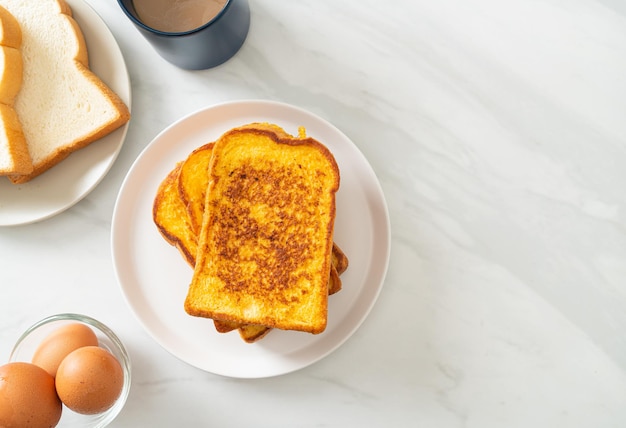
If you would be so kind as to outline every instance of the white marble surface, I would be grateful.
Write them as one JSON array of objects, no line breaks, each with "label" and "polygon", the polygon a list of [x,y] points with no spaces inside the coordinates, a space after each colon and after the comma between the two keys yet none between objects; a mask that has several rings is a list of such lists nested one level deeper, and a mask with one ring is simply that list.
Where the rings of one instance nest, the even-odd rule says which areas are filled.
[{"label": "white marble surface", "polygon": [[[126,406],[112,427],[214,426],[219,427],[499,427],[626,427],[626,4],[619,0],[454,0],[393,2],[338,0],[332,2],[252,0],[252,25],[246,44],[236,57],[219,68],[196,72],[182,71],[162,61],[127,20],[114,0],[87,0],[110,27],[126,58],[133,87],[133,119],[121,155],[104,181],[85,200],[54,218],[31,225],[0,228],[0,355],[6,356],[20,332],[36,320],[53,312],[82,312],[104,321],[117,331],[129,348],[134,365],[132,392]],[[324,360],[290,375],[260,380],[234,380],[199,371],[162,350],[142,329],[124,301],[114,276],[109,242],[112,212],[119,187],[134,159],[158,132],[179,118],[207,105],[238,99],[269,99],[290,103],[317,113],[337,126],[357,144],[379,176],[389,206],[392,228],[392,255],[385,286],[369,317],[350,340]]]}]

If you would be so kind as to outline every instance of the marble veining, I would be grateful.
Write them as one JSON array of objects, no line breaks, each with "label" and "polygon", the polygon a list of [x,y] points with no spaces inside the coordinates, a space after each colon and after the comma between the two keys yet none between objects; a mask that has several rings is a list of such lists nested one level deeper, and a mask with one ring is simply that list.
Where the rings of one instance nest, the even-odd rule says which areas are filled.
[{"label": "marble veining", "polygon": [[[263,0],[251,1],[252,25],[246,42],[236,57],[216,69],[192,72],[180,70],[162,60],[132,26],[114,1],[85,0],[99,13],[117,39],[127,63],[133,90],[133,118],[122,152],[106,178],[80,203],[54,218],[30,225],[0,228],[0,356],[6,357],[23,328],[52,312],[83,312],[108,323],[128,345],[134,364],[133,388],[126,407],[111,426],[330,427],[361,426],[464,428],[537,427],[626,427],[626,132],[626,5],[619,0],[400,1],[391,3],[355,0],[282,2]],[[163,350],[143,329],[125,303],[114,276],[109,243],[112,211],[123,179],[139,153],[165,126],[205,106],[239,99],[270,99],[294,104],[328,119],[351,139],[371,163],[386,196],[392,227],[391,259],[385,285],[368,319],[343,346],[316,364],[286,376],[252,381],[224,378],[194,369]]]}]

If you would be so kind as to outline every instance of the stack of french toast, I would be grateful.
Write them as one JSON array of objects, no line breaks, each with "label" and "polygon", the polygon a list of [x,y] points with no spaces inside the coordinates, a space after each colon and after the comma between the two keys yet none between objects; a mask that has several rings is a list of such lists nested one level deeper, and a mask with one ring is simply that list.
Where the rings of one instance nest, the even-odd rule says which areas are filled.
[{"label": "stack of french toast", "polygon": [[328,314],[328,296],[342,290],[340,275],[348,268],[348,258],[333,240],[336,209],[335,197],[340,181],[339,169],[331,152],[321,142],[306,136],[305,128],[299,128],[299,136],[292,136],[274,123],[252,123],[226,131],[218,140],[197,148],[175,166],[158,187],[153,206],[153,220],[164,239],[176,248],[194,270],[183,307],[189,315],[212,319],[216,330],[221,333],[237,330],[244,341],[251,343],[258,341],[274,328],[319,334],[326,329]]}]

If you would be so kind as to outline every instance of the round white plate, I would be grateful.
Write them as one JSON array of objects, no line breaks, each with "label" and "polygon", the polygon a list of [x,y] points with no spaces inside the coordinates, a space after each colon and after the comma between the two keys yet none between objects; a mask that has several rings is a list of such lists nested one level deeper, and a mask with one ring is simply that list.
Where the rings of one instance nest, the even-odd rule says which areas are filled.
[{"label": "round white plate", "polygon": [[[124,141],[129,123],[126,124],[103,138],[72,154],[61,163],[28,183],[16,185],[11,183],[6,177],[0,177],[0,226],[27,224],[46,219],[62,212],[77,203],[96,187],[108,172],[118,155]],[[82,29],[88,48],[91,69],[130,107],[131,99],[130,81],[125,62],[117,42],[106,25],[96,12],[82,0],[67,0],[75,19]]]},{"label": "round white plate", "polygon": [[[303,368],[323,358],[344,343],[358,328],[369,313],[381,290],[388,265],[390,249],[390,225],[386,203],[379,182],[365,157],[346,136],[326,121],[308,112],[289,105],[266,101],[239,101],[213,106],[199,111],[178,121],[159,134],[138,157],[126,177],[119,193],[112,220],[112,249],[114,266],[119,283],[129,306],[148,333],[165,349],[182,360],[200,369],[229,377],[256,378],[280,375]],[[344,289],[329,298],[328,324],[325,332],[315,335],[300,332],[273,330],[263,339],[253,344],[244,343],[237,331],[221,334],[215,331],[212,320],[189,316],[184,310],[183,304],[193,271],[176,250],[162,238],[152,220],[152,205],[159,184],[178,161],[184,160],[193,149],[216,139],[231,128],[257,121],[275,123],[294,135],[298,135],[298,126],[305,126],[308,135],[321,141],[333,152],[340,169],[341,181],[336,200],[337,208],[334,239],[349,257],[349,268],[341,277]]]}]

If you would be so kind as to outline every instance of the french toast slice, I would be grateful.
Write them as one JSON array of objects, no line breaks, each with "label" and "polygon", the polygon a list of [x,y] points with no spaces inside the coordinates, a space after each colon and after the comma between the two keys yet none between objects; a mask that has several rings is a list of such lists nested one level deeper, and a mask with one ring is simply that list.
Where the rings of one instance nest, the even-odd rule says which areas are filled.
[{"label": "french toast slice", "polygon": [[[204,204],[198,204],[199,199],[204,198],[208,184],[208,165],[212,152],[213,143],[208,143],[194,150],[184,161],[178,162],[159,185],[153,204],[153,220],[159,231],[166,241],[177,248],[185,260],[194,268],[197,248],[197,236],[190,211],[196,212],[198,217],[202,218],[204,211]],[[346,255],[337,244],[333,242],[332,254],[331,279],[337,273],[337,281],[329,283],[329,294],[333,294],[341,290],[341,283],[338,276],[347,269],[349,261]],[[196,173],[189,173],[183,176],[185,168]],[[197,197],[194,192],[201,193]],[[195,205],[191,210],[189,205]],[[190,181],[196,181],[193,185]]]},{"label": "french toast slice", "polygon": [[295,138],[281,137],[271,130],[252,128],[232,130],[224,134],[214,145],[209,170],[209,183],[193,278],[185,301],[185,309],[190,315],[276,328],[319,333],[325,329],[327,321],[327,304],[335,213],[335,194],[339,186],[339,171],[333,156],[327,148],[312,138]]},{"label": "french toast slice", "polygon": [[[179,176],[179,188],[180,196],[187,209],[192,228],[196,235],[200,234],[205,205],[206,191],[208,187],[208,169],[214,143],[208,143],[194,150],[182,164]],[[278,126],[274,124],[260,122],[243,125],[237,129],[262,129],[271,131],[281,137],[286,138],[291,136]]]},{"label": "french toast slice", "polygon": [[182,165],[181,161],[168,174],[160,184],[155,197],[152,210],[153,220],[163,238],[170,244],[176,247],[187,262],[193,267],[195,263],[195,258],[197,247],[197,237],[193,230],[187,211],[186,207],[179,195],[178,187],[179,183],[179,175]]},{"label": "french toast slice", "polygon": [[[331,257],[331,261],[333,266],[336,270],[338,276],[345,272],[349,265],[349,260],[341,248],[335,243],[333,243],[333,248]],[[341,284],[339,284],[339,288],[335,292],[339,291],[341,288]]]},{"label": "french toast slice", "polygon": [[188,217],[192,230],[195,235],[199,234],[201,228],[206,195],[206,191],[208,187],[208,169],[214,143],[208,143],[192,151],[190,155],[183,161],[180,170],[178,180],[178,190],[179,196],[187,211]]},{"label": "french toast slice", "polygon": [[[177,247],[187,262],[193,267],[195,262],[195,255],[197,242],[194,230],[192,216],[196,213],[195,218],[202,218],[204,210],[203,200],[208,182],[208,166],[212,152],[213,143],[208,143],[194,150],[183,162],[179,162],[163,181],[160,186],[154,201],[153,212],[154,221],[162,235],[168,243]],[[242,339],[248,343],[252,343],[261,339],[272,329],[261,325],[249,325],[233,322],[214,320],[215,327],[218,332],[223,333],[238,329]],[[341,290],[342,285],[339,275],[345,271],[348,265],[348,259],[336,243],[333,243],[331,262],[331,270],[329,280],[329,296]],[[238,129],[263,129],[272,131],[282,137],[291,137],[284,130],[276,125],[264,123],[257,123],[242,126]],[[300,138],[305,138],[304,128],[300,128]],[[174,185],[172,180],[178,178],[178,186]],[[185,207],[188,215],[185,215]]]},{"label": "french toast slice", "polygon": [[[153,205],[153,219],[159,231],[166,241],[177,248],[185,260],[192,268],[195,264],[195,256],[197,245],[197,239],[192,227],[187,208],[181,199],[179,189],[180,172],[184,162],[179,162],[176,166],[166,177],[159,186]],[[233,322],[214,320],[215,329],[222,334],[238,329],[241,338],[248,343],[254,343],[267,335],[272,328],[260,325],[249,325]],[[339,275],[345,271],[348,265],[348,258],[336,243],[333,243],[333,247],[331,259],[331,270],[329,278],[329,296],[341,290],[342,284]],[[201,151],[210,152],[213,144],[207,144],[193,152]],[[190,156],[185,161],[192,159],[196,161],[203,161],[203,156]],[[208,170],[204,173],[208,177]],[[194,178],[201,180],[200,176]]]},{"label": "french toast slice", "polygon": [[[263,325],[251,324],[242,324],[236,323],[241,338],[248,343],[253,343],[265,337],[272,329],[269,327]],[[328,294],[330,296],[341,290],[342,284],[338,272],[335,267],[334,262],[331,262],[331,269],[329,277]],[[218,323],[214,322],[217,329]],[[335,253],[333,250],[333,257]]]},{"label": "french toast slice", "polygon": [[238,329],[239,335],[245,342],[249,343],[253,343],[258,341],[266,336],[272,329],[268,327],[260,325],[250,324],[242,324]]}]

